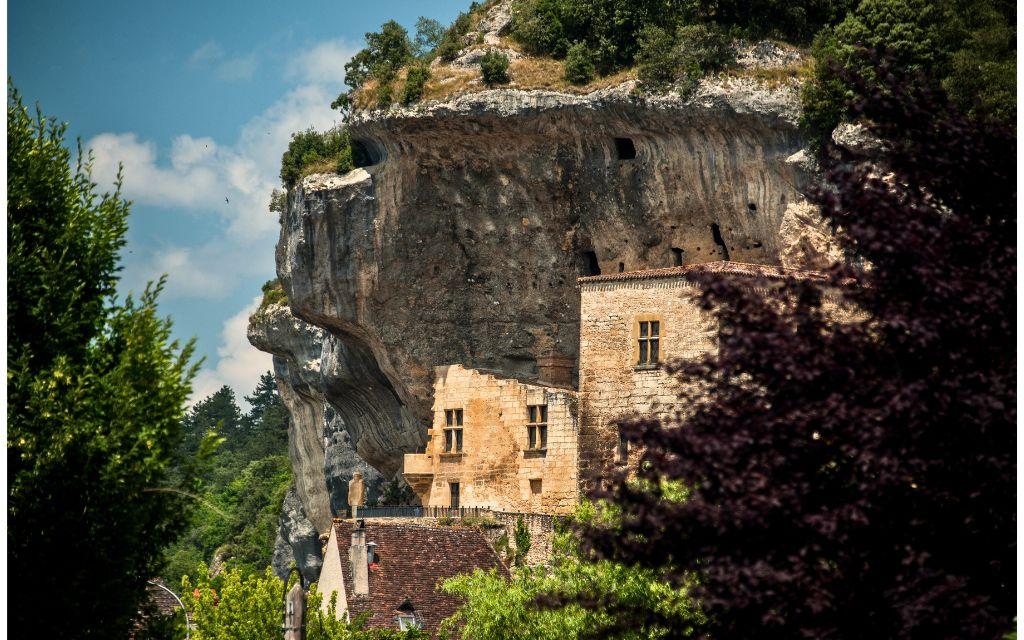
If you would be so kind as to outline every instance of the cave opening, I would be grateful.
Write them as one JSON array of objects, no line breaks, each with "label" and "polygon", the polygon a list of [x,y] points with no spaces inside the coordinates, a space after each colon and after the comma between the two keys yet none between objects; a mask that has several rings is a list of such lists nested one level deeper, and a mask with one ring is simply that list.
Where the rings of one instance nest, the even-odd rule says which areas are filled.
[{"label": "cave opening", "polygon": [[615,138],[614,140],[617,156],[619,160],[630,160],[635,159],[637,154],[635,146],[631,138]]},{"label": "cave opening", "polygon": [[673,262],[673,266],[683,266],[683,249],[676,247],[671,247],[671,250]]},{"label": "cave opening", "polygon": [[724,261],[729,261],[729,252],[721,233],[720,226],[716,223],[712,223],[711,226],[712,237],[715,244],[719,246],[721,250]]},{"label": "cave opening", "polygon": [[601,271],[596,252],[589,250],[587,251],[583,251],[580,255],[580,269],[584,276],[590,276],[601,275]]},{"label": "cave opening", "polygon": [[623,262],[619,262],[618,265],[618,271],[619,273],[623,273],[624,271],[624,264]]},{"label": "cave opening", "polygon": [[757,205],[752,202],[748,204],[748,207],[749,211],[753,213],[757,211]]},{"label": "cave opening", "polygon": [[384,157],[384,153],[377,145],[370,141],[353,139],[350,144],[352,153],[353,165],[358,168],[376,165],[383,161]]}]

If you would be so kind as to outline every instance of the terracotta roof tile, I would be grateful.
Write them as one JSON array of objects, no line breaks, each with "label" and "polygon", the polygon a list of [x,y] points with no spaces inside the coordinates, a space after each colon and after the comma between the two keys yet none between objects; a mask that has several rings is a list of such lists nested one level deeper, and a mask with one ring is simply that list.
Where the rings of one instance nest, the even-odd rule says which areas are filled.
[{"label": "terracotta roof tile", "polygon": [[578,278],[579,284],[633,280],[680,277],[693,273],[701,272],[708,273],[723,273],[752,276],[775,279],[792,278],[798,278],[820,280],[826,279],[825,274],[814,271],[807,271],[767,265],[759,265],[728,261],[717,261],[715,262],[610,274],[582,277]]},{"label": "terracotta roof tile", "polygon": [[435,634],[442,620],[452,615],[463,602],[460,598],[442,593],[436,587],[444,579],[458,575],[471,573],[476,569],[497,569],[507,577],[509,572],[493,549],[480,532],[470,528],[426,526],[382,523],[366,523],[365,528],[366,543],[376,542],[375,552],[380,558],[378,565],[369,569],[369,596],[354,596],[349,551],[353,523],[335,519],[334,525],[341,558],[342,569],[351,617],[369,611],[368,627],[397,629],[397,610],[408,600],[427,632]]}]

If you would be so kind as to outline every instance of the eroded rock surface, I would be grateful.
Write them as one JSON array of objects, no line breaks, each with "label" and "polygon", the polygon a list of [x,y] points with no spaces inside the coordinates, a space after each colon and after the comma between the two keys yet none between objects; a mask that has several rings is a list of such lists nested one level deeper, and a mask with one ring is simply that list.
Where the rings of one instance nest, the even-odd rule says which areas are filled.
[{"label": "eroded rock surface", "polygon": [[[353,114],[349,131],[376,163],[343,175],[310,175],[289,192],[277,250],[277,270],[291,307],[271,307],[249,327],[252,344],[275,355],[275,369],[294,422],[297,493],[315,525],[340,507],[350,451],[390,478],[400,470],[403,453],[421,451],[432,416],[432,372],[435,365],[457,363],[529,379],[537,377],[537,357],[550,354],[577,356],[579,336],[577,276],[727,259],[776,265],[794,255],[789,244],[804,242],[800,232],[781,233],[785,217],[810,179],[805,163],[789,161],[805,147],[799,128],[799,87],[769,88],[751,79],[704,80],[692,96],[637,97],[630,83],[581,96],[547,91],[491,90],[432,103]],[[330,432],[326,462],[322,428],[337,417],[345,427]]]}]

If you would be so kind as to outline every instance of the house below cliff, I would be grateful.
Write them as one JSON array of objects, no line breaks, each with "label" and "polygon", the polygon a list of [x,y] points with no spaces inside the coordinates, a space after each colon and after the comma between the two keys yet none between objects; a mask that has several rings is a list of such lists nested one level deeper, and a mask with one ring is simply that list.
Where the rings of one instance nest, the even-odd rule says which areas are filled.
[{"label": "house below cliff", "polygon": [[437,527],[402,524],[354,522],[334,519],[317,589],[324,594],[323,609],[327,613],[332,593],[337,593],[336,617],[354,619],[366,616],[367,627],[398,629],[420,628],[432,635],[436,634],[442,621],[454,614],[462,603],[461,598],[438,591],[439,584],[446,579],[480,569],[487,571],[493,569],[507,577],[509,572],[497,554],[480,532],[472,528]]}]

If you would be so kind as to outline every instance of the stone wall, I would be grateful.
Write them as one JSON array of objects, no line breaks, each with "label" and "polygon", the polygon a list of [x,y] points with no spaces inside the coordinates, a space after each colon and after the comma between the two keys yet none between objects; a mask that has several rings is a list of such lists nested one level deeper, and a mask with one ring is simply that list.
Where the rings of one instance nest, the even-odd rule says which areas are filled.
[{"label": "stone wall", "polygon": [[581,283],[580,423],[580,447],[581,475],[598,472],[607,464],[627,461],[615,459],[618,439],[617,419],[634,415],[659,416],[677,409],[676,396],[669,375],[663,369],[638,366],[636,327],[639,319],[657,319],[660,324],[660,361],[697,356],[711,348],[713,326],[710,318],[702,313],[691,297],[698,291],[680,275],[668,278],[630,279]]},{"label": "stone wall", "polygon": [[[570,513],[578,503],[577,440],[578,425],[576,395],[572,390],[525,383],[456,365],[436,367],[434,393],[433,428],[428,432],[430,439],[425,453],[406,455],[405,477],[425,506],[451,506],[451,483],[459,483],[460,506],[533,513]],[[547,449],[528,448],[528,405],[547,406]],[[462,409],[463,448],[461,452],[445,452],[446,411]]]}]

